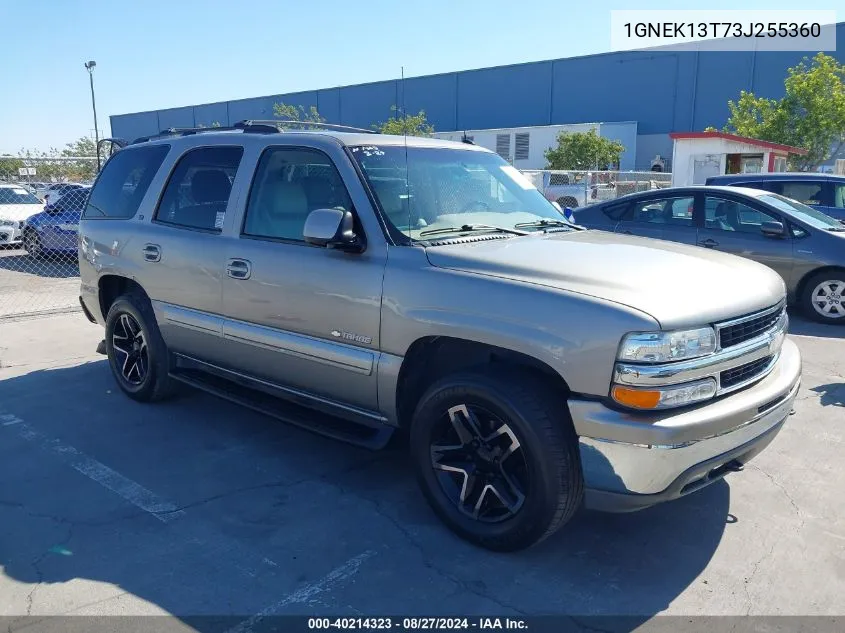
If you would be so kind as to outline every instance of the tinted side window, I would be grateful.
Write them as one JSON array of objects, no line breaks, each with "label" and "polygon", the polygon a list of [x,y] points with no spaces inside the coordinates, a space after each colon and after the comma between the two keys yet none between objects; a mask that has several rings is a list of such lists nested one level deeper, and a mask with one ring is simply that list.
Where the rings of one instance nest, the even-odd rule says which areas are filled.
[{"label": "tinted side window", "polygon": [[785,181],[780,183],[781,185],[780,191],[774,191],[786,197],[790,198],[807,205],[818,205],[823,204],[822,199],[823,183],[819,181]]},{"label": "tinted side window", "polygon": [[760,233],[762,222],[773,221],[781,222],[780,218],[734,200],[708,196],[705,199],[705,227],[709,229],[746,233]]},{"label": "tinted side window", "polygon": [[687,197],[665,198],[638,201],[633,203],[626,213],[624,219],[629,221],[653,224],[667,224],[693,226],[693,215],[694,199],[691,195]]},{"label": "tinted side window", "polygon": [[124,149],[115,154],[105,165],[88,199],[83,216],[87,219],[107,218],[114,219],[127,219],[134,216],[148,188],[170,148],[169,144]]},{"label": "tinted side window", "polygon": [[244,235],[288,240],[303,241],[303,229],[308,214],[315,209],[328,208],[351,210],[351,201],[339,174],[329,158],[321,152],[314,150],[286,148],[272,148],[265,151],[260,159],[250,193],[243,230]]},{"label": "tinted side window", "polygon": [[222,229],[225,214],[232,188],[232,184],[243,154],[243,148],[239,146],[222,146],[193,149],[179,159],[169,179],[162,196],[155,217],[157,221],[180,226],[218,232]]},{"label": "tinted side window", "polygon": [[615,221],[618,221],[625,218],[630,207],[626,204],[616,204],[604,208],[603,211],[609,218]]}]

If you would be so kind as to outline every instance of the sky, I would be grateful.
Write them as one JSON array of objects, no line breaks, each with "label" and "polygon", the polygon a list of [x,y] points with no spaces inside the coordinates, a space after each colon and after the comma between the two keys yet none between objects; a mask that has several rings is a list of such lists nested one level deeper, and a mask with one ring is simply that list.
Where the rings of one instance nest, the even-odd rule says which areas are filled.
[{"label": "sky", "polygon": [[[94,80],[101,137],[109,133],[109,115],[383,80],[399,76],[403,65],[405,77],[605,52],[610,49],[610,10],[615,9],[700,9],[701,2],[608,1],[590,4],[579,0],[389,0],[320,0],[312,2],[281,0],[27,0],[0,0],[2,79],[0,90],[0,153],[17,153],[21,148],[47,150],[86,135],[93,137],[93,118],[86,60],[95,60]],[[744,0],[741,8],[767,10],[799,8],[793,0]],[[736,1],[709,0],[706,9],[738,9]],[[838,2],[800,2],[803,9],[835,9]]]}]

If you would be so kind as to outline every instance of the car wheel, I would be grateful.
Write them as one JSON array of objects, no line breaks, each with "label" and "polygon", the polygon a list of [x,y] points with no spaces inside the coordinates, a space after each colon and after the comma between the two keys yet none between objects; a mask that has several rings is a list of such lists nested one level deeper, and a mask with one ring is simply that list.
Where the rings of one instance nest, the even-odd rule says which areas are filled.
[{"label": "car wheel", "polygon": [[34,258],[41,258],[44,254],[44,250],[37,232],[31,229],[27,229],[24,233],[23,238],[23,244],[24,248],[29,255]]},{"label": "car wheel", "polygon": [[146,297],[133,294],[120,296],[112,305],[107,314],[105,331],[106,351],[112,372],[122,391],[135,400],[146,402],[159,401],[173,392],[173,382],[169,375],[169,353],[158,328],[152,309]]},{"label": "car wheel", "polygon": [[579,207],[577,199],[571,196],[564,196],[557,199],[557,203],[562,207],[566,207],[575,208]]},{"label": "car wheel", "polygon": [[845,324],[845,270],[832,270],[830,271],[823,271],[812,276],[804,285],[802,300],[802,306],[807,315],[817,321],[830,324]]},{"label": "car wheel", "polygon": [[414,468],[423,493],[436,514],[459,536],[482,547],[499,551],[515,551],[532,545],[549,536],[569,520],[580,506],[583,494],[583,483],[576,435],[566,412],[565,402],[550,389],[519,374],[478,372],[449,376],[432,385],[420,400],[414,415],[410,431],[410,446]]}]

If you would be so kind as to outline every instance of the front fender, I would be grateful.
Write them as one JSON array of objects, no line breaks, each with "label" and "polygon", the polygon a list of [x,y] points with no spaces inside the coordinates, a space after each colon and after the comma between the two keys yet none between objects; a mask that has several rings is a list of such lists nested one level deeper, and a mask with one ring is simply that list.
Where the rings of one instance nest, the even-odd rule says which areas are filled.
[{"label": "front fender", "polygon": [[393,357],[402,358],[414,342],[424,337],[445,336],[491,345],[528,355],[549,366],[560,375],[575,393],[603,397],[608,393],[615,359],[621,337],[629,331],[658,329],[658,324],[652,317],[633,308],[601,299],[514,280],[430,266],[422,248],[399,247],[391,249],[384,281],[381,334],[382,352]]}]

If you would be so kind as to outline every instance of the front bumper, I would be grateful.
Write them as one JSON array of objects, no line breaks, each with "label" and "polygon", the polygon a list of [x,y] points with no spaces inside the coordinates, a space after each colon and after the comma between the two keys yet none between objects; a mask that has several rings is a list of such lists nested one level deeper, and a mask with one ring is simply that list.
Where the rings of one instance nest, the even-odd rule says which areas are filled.
[{"label": "front bumper", "polygon": [[580,454],[586,490],[585,504],[590,508],[608,511],[632,511],[685,495],[716,481],[732,470],[737,470],[770,443],[790,413],[800,385],[801,359],[797,346],[791,340],[785,340],[776,365],[768,375],[752,386],[691,409],[650,413],[624,412],[612,409],[600,402],[576,399],[570,400],[569,408],[580,443]]},{"label": "front bumper", "polygon": [[21,242],[22,238],[22,229],[16,226],[4,225],[0,225],[0,244],[17,244]]}]

